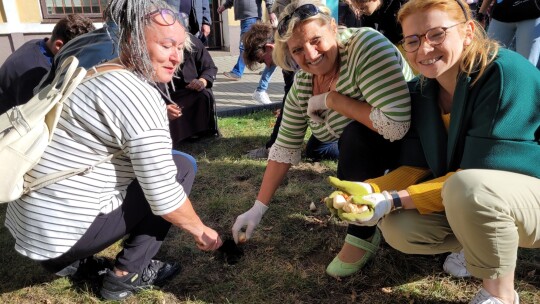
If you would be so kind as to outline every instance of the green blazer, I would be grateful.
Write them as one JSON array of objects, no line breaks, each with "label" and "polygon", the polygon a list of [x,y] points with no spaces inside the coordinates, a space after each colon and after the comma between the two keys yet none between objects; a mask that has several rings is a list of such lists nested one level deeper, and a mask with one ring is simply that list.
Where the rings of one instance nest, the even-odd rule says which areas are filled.
[{"label": "green blazer", "polygon": [[412,122],[411,129],[403,142],[401,162],[405,165],[417,166],[430,168],[434,178],[459,169],[480,168],[502,170],[520,173],[540,178],[540,71],[519,54],[505,49],[500,49],[496,60],[488,66],[481,78],[474,85],[470,84],[476,75],[467,76],[463,75],[459,76],[454,94],[449,131],[445,130],[437,100],[439,86],[435,80],[428,79],[422,86],[417,78],[410,83],[412,106]]}]

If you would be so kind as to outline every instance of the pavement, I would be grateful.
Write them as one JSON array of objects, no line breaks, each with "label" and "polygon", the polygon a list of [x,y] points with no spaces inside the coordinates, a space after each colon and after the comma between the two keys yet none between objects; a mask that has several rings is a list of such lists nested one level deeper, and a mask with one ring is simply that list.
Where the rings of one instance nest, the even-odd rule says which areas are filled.
[{"label": "pavement", "polygon": [[260,105],[252,99],[252,95],[257,88],[260,77],[260,73],[264,68],[263,64],[257,71],[251,71],[246,68],[241,79],[237,81],[231,80],[223,75],[223,72],[231,71],[237,61],[238,56],[231,56],[230,53],[221,51],[209,51],[218,69],[218,73],[212,90],[216,101],[217,117],[225,117],[229,116],[242,115],[265,109],[275,109],[280,107],[283,97],[284,83],[281,68],[277,68],[271,78],[267,92],[270,98],[273,103],[268,105]]}]

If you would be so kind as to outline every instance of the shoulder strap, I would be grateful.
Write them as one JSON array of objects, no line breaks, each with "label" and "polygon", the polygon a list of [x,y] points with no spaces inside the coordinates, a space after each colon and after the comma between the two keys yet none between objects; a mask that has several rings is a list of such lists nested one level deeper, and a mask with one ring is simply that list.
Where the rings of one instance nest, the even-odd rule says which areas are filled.
[{"label": "shoulder strap", "polygon": [[[99,66],[88,73],[84,68],[78,67],[78,61],[75,56],[70,56],[63,62],[50,86],[57,92],[61,92],[60,98],[50,106],[43,103],[38,103],[31,108],[34,109],[44,106],[48,106],[47,112],[52,111],[52,107],[56,105],[57,109],[54,114],[48,113],[45,119],[54,127],[59,119],[62,105],[67,98],[76,88],[80,82],[98,75],[115,70],[121,71],[122,70],[126,71],[121,65],[115,64],[106,64]],[[79,168],[60,171],[45,175],[29,183],[23,190],[23,194],[31,192],[76,175],[85,175],[93,171],[95,167],[116,157],[122,154],[124,150],[120,150],[91,165]],[[49,142],[52,138],[53,132],[50,133]]]},{"label": "shoulder strap", "polygon": [[123,150],[118,151],[109,155],[103,159],[89,166],[74,169],[59,171],[54,173],[48,174],[40,178],[36,179],[27,185],[24,190],[23,194],[40,189],[47,186],[62,180],[69,178],[73,176],[78,175],[82,176],[92,172],[94,168],[105,162],[109,161],[114,158],[122,154]]}]

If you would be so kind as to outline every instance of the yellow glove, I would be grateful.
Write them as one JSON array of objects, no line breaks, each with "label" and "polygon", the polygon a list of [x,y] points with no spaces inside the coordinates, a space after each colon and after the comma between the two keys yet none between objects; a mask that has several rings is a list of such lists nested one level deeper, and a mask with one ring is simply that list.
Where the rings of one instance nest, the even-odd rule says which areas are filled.
[{"label": "yellow glove", "polygon": [[338,191],[334,191],[329,197],[325,198],[325,202],[331,213],[338,216],[342,220],[352,222],[360,221],[361,222],[373,217],[374,209],[374,205],[372,202],[362,199],[364,195],[369,195],[372,191],[370,185],[366,183],[346,181],[343,181],[335,177],[328,177],[328,182],[334,187],[338,189]]},{"label": "yellow glove", "polygon": [[339,190],[348,194],[348,195],[361,197],[365,195],[373,193],[372,186],[367,183],[359,182],[343,181],[333,176],[329,176],[327,180],[331,185]]}]

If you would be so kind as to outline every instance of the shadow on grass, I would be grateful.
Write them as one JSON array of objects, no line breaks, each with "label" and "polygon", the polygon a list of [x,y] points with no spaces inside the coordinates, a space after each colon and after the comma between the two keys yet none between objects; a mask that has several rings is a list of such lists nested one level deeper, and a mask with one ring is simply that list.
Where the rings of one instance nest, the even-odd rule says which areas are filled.
[{"label": "shadow on grass", "polygon": [[21,288],[54,280],[55,276],[50,274],[41,268],[41,267],[38,263],[19,254],[14,248],[15,241],[8,229],[4,226],[7,204],[2,204],[0,207],[0,248],[3,248],[0,252],[0,293],[10,292]]},{"label": "shadow on grass", "polygon": [[[383,243],[373,261],[357,274],[339,281],[326,275],[325,268],[341,248],[347,227],[330,217],[325,207],[318,202],[332,190],[325,180],[326,176],[335,174],[335,162],[312,163],[304,162],[290,170],[285,181],[277,191],[268,210],[250,241],[243,246],[244,255],[236,265],[228,265],[215,253],[199,252],[190,236],[176,228],[172,228],[156,259],[180,261],[184,270],[165,287],[161,295],[139,295],[131,299],[130,303],[258,303],[438,303],[467,303],[479,287],[479,281],[451,279],[441,271],[445,255],[422,256],[402,254]],[[227,238],[236,217],[250,208],[258,192],[266,164],[264,160],[255,161],[241,157],[246,151],[264,145],[268,136],[236,136],[232,138],[208,139],[181,145],[180,150],[192,154],[198,161],[199,169],[190,198],[194,207],[205,223]],[[45,273],[38,264],[16,253],[13,247],[14,241],[5,227],[0,227],[0,239],[3,250],[0,254],[0,289],[3,294],[28,287],[31,293],[33,285],[56,280],[56,276]],[[534,303],[534,293],[540,286],[540,253],[536,250],[520,250],[520,257],[516,274],[517,291],[531,293],[528,303]],[[95,296],[100,282],[72,283],[68,288],[79,293],[89,292]],[[53,290],[46,293],[55,303],[63,299],[62,292],[58,297]],[[314,213],[308,209],[312,201],[319,207]],[[6,206],[0,206],[1,218],[3,224]],[[95,298],[77,302],[99,302]],[[108,254],[114,256],[116,251]]]},{"label": "shadow on grass", "polygon": [[[480,281],[475,279],[452,279],[441,270],[446,254],[427,256],[403,254],[383,243],[375,258],[364,270],[339,282],[325,274],[326,265],[334,258],[343,243],[346,227],[330,219],[319,204],[320,211],[312,214],[308,208],[310,202],[316,202],[332,191],[324,179],[329,175],[335,175],[335,166],[304,162],[290,170],[285,181],[277,191],[268,210],[250,242],[245,245],[245,255],[236,266],[230,266],[211,255],[198,253],[188,245],[190,241],[179,233],[172,233],[169,241],[164,244],[162,253],[180,256],[185,271],[165,289],[181,300],[194,300],[211,303],[412,303],[467,303],[480,287]],[[207,159],[200,164],[200,170],[191,196],[195,207],[206,223],[222,233],[230,235],[229,231],[236,217],[250,208],[258,192],[266,162],[243,161],[242,153],[265,143],[266,137],[247,137],[243,138],[226,138],[211,143],[216,150],[208,150],[207,146],[198,143],[186,145],[182,150],[191,153],[198,159]],[[538,287],[539,274],[534,273],[535,262],[525,262],[526,258],[521,253],[516,274],[516,285],[518,290],[532,294],[531,298]],[[540,257],[539,253],[533,253],[533,260]]]}]

